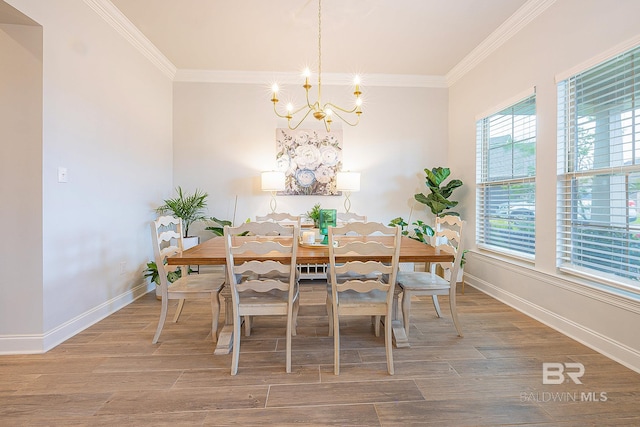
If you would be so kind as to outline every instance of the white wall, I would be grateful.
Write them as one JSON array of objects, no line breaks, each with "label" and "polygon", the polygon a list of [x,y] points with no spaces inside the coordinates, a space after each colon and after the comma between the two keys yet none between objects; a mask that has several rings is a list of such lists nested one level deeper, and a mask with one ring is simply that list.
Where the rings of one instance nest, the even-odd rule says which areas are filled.
[{"label": "white wall", "polygon": [[[12,322],[0,341],[0,353],[18,341],[24,352],[48,349],[126,304],[146,289],[141,272],[152,256],[149,223],[154,216],[153,209],[172,186],[172,81],[81,0],[8,0],[9,4],[43,26],[42,163],[40,173],[42,177],[42,256],[32,261],[43,271],[40,334],[31,335],[21,324]],[[59,166],[68,168],[68,183],[57,183],[57,170]],[[31,307],[29,299],[10,302],[18,307]],[[2,288],[17,285],[2,282]]]},{"label": "white wall", "polygon": [[[0,19],[0,112],[0,198],[2,202],[0,217],[2,240],[0,248],[0,337],[12,333],[12,329],[18,324],[24,334],[38,334],[42,329],[42,202],[42,28],[35,25],[2,24]],[[29,301],[25,304],[16,304],[15,301]]]},{"label": "white wall", "polygon": [[[273,113],[267,82],[263,85],[178,82],[174,84],[174,184],[191,191],[199,187],[210,194],[210,214],[220,218],[233,219],[234,197],[238,197],[236,223],[269,212],[270,195],[260,191],[260,171],[275,169],[275,147],[276,127],[286,127],[286,121],[280,122]],[[408,219],[415,193],[426,191],[424,168],[445,165],[447,157],[447,90],[439,88],[406,88],[364,87],[368,101],[358,127],[343,126],[343,169],[361,172],[361,191],[351,194],[352,211],[368,215],[369,220],[386,222],[398,216]],[[343,211],[344,198],[336,196],[277,196],[278,211],[302,215],[316,203]],[[346,86],[323,87],[323,100],[327,101],[349,90]],[[412,218],[425,215],[425,205],[417,204]],[[301,128],[319,125],[314,118],[310,121]],[[209,232],[198,233],[204,238],[212,237]],[[332,126],[332,131],[338,128],[337,119]]]},{"label": "white wall", "polygon": [[[451,153],[469,153],[469,155],[450,156],[449,165],[460,172],[465,183],[475,183],[475,122],[480,115],[531,87],[536,87],[538,121],[537,176],[536,261],[531,265],[497,257],[491,253],[478,251],[470,256],[465,272],[467,280],[474,285],[637,370],[640,371],[640,336],[632,327],[640,322],[640,303],[637,295],[621,298],[601,288],[585,286],[570,277],[564,277],[556,271],[555,257],[556,179],[556,75],[579,65],[624,42],[640,35],[637,18],[640,14],[640,2],[633,0],[602,1],[598,0],[563,0],[556,3],[450,88],[449,147]],[[472,245],[475,232],[475,195],[471,186],[466,186],[460,210],[469,221],[467,243]]]}]

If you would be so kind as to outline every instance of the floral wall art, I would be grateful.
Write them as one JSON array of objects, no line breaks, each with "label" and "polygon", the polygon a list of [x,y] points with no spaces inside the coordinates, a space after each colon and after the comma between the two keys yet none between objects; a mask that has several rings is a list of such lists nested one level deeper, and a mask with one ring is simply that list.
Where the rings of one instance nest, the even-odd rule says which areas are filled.
[{"label": "floral wall art", "polygon": [[329,132],[318,130],[294,130],[280,128],[276,130],[276,147],[277,153],[276,157],[278,170],[285,172],[286,180],[286,188],[279,194],[290,195],[337,195],[341,194],[336,190],[336,173],[342,169],[342,131],[335,131]]}]

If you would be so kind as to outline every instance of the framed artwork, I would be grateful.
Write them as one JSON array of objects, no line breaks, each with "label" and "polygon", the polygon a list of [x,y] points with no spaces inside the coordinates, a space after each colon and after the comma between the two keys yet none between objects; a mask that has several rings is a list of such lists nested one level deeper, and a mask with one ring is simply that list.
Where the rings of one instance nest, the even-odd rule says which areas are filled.
[{"label": "framed artwork", "polygon": [[285,172],[285,190],[278,193],[282,195],[337,195],[341,194],[336,189],[336,173],[342,169],[342,131],[336,131],[328,132],[320,130],[292,130],[279,127],[276,131],[276,158],[278,170]]}]

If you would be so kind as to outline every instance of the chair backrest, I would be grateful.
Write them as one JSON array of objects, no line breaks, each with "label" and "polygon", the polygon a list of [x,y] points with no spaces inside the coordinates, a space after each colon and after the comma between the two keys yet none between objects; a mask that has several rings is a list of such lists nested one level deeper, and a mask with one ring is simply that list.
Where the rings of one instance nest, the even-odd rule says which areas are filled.
[{"label": "chair backrest", "polygon": [[279,223],[283,225],[297,225],[299,228],[301,221],[301,216],[297,215],[292,215],[288,213],[279,213],[273,212],[261,216],[256,214],[256,221],[261,222],[269,221]]},{"label": "chair backrest", "polygon": [[389,227],[377,222],[353,222],[336,227],[329,227],[329,261],[330,279],[334,301],[339,301],[339,293],[344,291],[351,290],[362,293],[378,290],[387,292],[387,302],[391,305],[398,268],[401,238],[401,227]]},{"label": "chair backrest", "polygon": [[448,215],[436,218],[435,239],[435,247],[440,250],[454,255],[454,262],[440,262],[431,264],[431,273],[435,275],[435,269],[438,264],[444,271],[449,271],[451,275],[451,284],[455,283],[462,258],[463,252],[462,234],[465,223],[459,216]]},{"label": "chair backrest", "polygon": [[352,222],[367,222],[367,217],[363,215],[359,215],[355,213],[349,212],[338,212],[337,215],[337,220],[338,224],[340,224]]},{"label": "chair backrest", "polygon": [[165,264],[167,257],[183,253],[183,237],[182,219],[170,216],[159,216],[156,220],[151,222],[151,230],[154,254],[154,258],[159,275],[161,292],[166,293],[169,284],[167,276],[172,273],[176,273],[179,268],[183,272],[187,271],[188,266],[172,266]]},{"label": "chair backrest", "polygon": [[[227,278],[231,284],[232,298],[237,301],[238,293],[246,291],[266,292],[276,289],[283,291],[289,291],[289,302],[292,302],[294,292],[292,284],[295,283],[297,271],[296,264],[299,230],[298,226],[284,226],[274,222],[249,222],[236,227],[225,226],[224,233],[226,252]],[[273,252],[286,255],[287,262],[282,262],[265,258],[264,260],[253,260],[239,263],[233,258],[248,253],[259,255],[264,255]],[[235,237],[248,232],[252,237]],[[260,239],[261,236],[267,236],[277,234],[277,236],[264,239]],[[282,235],[290,238],[280,239]]]}]

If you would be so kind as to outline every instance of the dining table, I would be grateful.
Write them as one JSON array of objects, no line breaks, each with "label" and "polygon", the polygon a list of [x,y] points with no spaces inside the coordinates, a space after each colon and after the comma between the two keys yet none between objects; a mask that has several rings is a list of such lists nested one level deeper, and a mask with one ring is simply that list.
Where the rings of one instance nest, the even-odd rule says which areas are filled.
[{"label": "dining table", "polygon": [[[218,236],[203,242],[176,255],[167,258],[167,264],[172,265],[226,265],[226,257],[225,236]],[[402,236],[399,259],[400,263],[415,263],[448,262],[453,261],[453,255],[417,240]],[[228,354],[232,348],[233,338],[233,321],[231,295],[229,288],[226,284],[221,293],[225,301],[225,323],[219,334],[214,354]],[[329,264],[329,259],[328,245],[316,244],[309,245],[298,243],[296,264]],[[400,310],[394,309],[394,317],[392,321],[393,337],[396,347],[409,347],[409,342],[401,320],[397,317]],[[234,256],[236,262],[271,259],[287,263],[287,259],[280,254],[269,253],[260,255],[247,253],[240,256]],[[286,244],[290,244],[291,237],[274,236],[270,237],[242,236],[231,236],[235,244],[243,240],[249,240],[258,238],[277,239]],[[342,239],[372,240],[381,241],[391,240],[392,236],[346,236]],[[352,255],[340,258],[341,261],[364,260],[365,255],[357,256]],[[386,261],[387,257],[368,254],[365,258]]]}]

